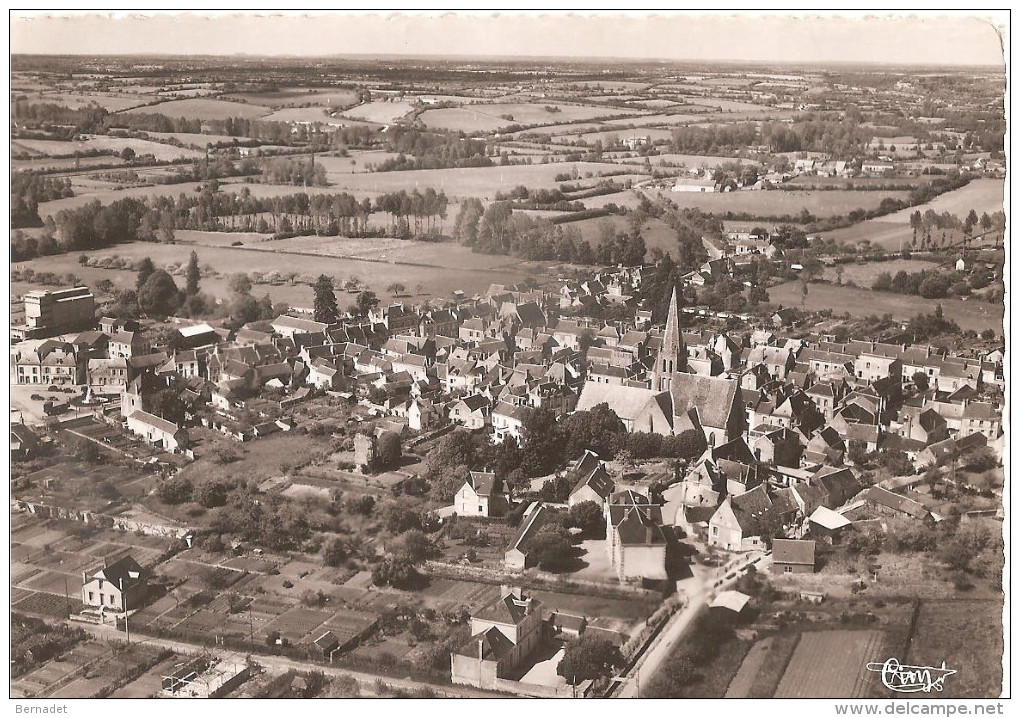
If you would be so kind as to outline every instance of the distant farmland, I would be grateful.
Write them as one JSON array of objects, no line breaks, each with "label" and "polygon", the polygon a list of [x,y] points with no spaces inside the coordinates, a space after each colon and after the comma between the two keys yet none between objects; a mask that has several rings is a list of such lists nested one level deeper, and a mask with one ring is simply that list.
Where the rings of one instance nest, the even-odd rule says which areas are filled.
[{"label": "distant farmland", "polygon": [[[788,282],[768,289],[770,301],[774,304],[814,311],[829,309],[839,316],[848,311],[852,316],[860,317],[874,315],[880,317],[889,312],[895,320],[906,320],[918,314],[927,314],[933,311],[936,302],[916,296],[882,293],[866,289],[815,283],[807,285],[809,290],[805,302],[801,304],[801,287],[799,282]],[[976,300],[942,299],[942,304],[946,318],[953,320],[963,328],[979,331],[990,328],[1002,333],[1004,309],[1002,305],[994,305]]]},{"label": "distant farmland", "polygon": [[263,106],[233,102],[218,99],[202,98],[188,98],[190,99],[173,100],[127,110],[126,113],[156,113],[165,115],[172,118],[183,118],[191,120],[216,120],[237,117],[248,119],[254,119],[269,114],[269,108]]},{"label": "distant farmland", "polygon": [[796,215],[805,209],[816,217],[842,216],[856,209],[876,209],[884,198],[906,200],[908,193],[904,192],[831,191],[802,191],[762,190],[758,191],[740,191],[724,193],[662,192],[663,196],[683,207],[695,207],[721,215],[727,212],[746,213],[761,217],[791,215]]},{"label": "distant farmland", "polygon": [[597,107],[551,103],[547,106],[558,108],[555,112],[548,111],[542,103],[510,103],[470,105],[459,108],[447,108],[427,110],[419,117],[428,127],[465,131],[491,131],[514,124],[526,126],[532,125],[557,124],[589,121],[599,117],[614,117],[624,114],[638,114],[638,112]]}]

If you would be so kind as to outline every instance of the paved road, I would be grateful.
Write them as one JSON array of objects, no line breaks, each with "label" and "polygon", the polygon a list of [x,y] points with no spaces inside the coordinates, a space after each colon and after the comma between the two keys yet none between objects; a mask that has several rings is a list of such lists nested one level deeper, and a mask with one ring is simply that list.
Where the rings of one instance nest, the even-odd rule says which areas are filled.
[{"label": "paved road", "polygon": [[[371,674],[316,664],[306,663],[284,657],[253,654],[252,659],[270,673],[279,674],[290,670],[303,671],[318,670],[330,677],[345,675],[356,679],[362,687],[363,693],[374,694],[376,681],[381,680],[390,686],[407,691],[426,689],[433,691],[437,696],[461,698],[486,698],[501,697],[497,694],[481,691],[461,686],[440,686],[411,680]],[[214,652],[210,647],[174,640],[132,634],[131,642],[167,648],[179,654],[192,655]],[[110,625],[96,625],[84,623],[73,624],[99,638],[124,640],[125,633]]]}]

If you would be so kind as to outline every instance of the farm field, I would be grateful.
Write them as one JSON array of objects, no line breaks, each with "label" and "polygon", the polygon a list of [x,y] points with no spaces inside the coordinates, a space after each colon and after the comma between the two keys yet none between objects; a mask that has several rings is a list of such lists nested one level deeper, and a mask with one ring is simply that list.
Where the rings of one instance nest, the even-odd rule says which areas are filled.
[{"label": "farm field", "polygon": [[[901,270],[910,273],[940,268],[938,262],[912,258],[908,260],[899,258],[878,262],[871,262],[859,264],[848,264],[838,265],[842,270],[842,280],[844,284],[852,281],[859,286],[866,289],[870,289],[876,278],[883,273],[894,275]],[[838,275],[835,267],[826,267],[823,276],[825,280],[835,282]]]},{"label": "farm field", "polygon": [[320,123],[338,127],[353,124],[349,121],[331,115],[328,108],[317,106],[311,107],[291,107],[278,109],[261,118],[265,121],[282,122],[297,122]]},{"label": "farm field", "polygon": [[119,152],[129,147],[138,155],[152,154],[157,161],[170,161],[180,159],[195,159],[204,157],[204,154],[194,149],[182,148],[171,145],[139,139],[98,136],[94,136],[82,143],[77,143],[85,150],[93,150]]},{"label": "farm field", "polygon": [[336,176],[343,175],[368,172],[368,165],[379,165],[388,160],[397,158],[399,153],[372,150],[374,151],[357,151],[351,152],[349,157],[329,156],[317,156],[315,160],[317,164],[321,164],[326,169],[327,181],[334,185],[337,181]]},{"label": "farm field", "polygon": [[946,698],[992,698],[1000,695],[1002,680],[1002,600],[975,600],[956,599],[943,601],[923,600],[916,628],[907,658],[910,664],[937,666],[944,660],[947,667],[959,672],[947,679],[944,691],[940,696]]},{"label": "farm field", "polygon": [[200,120],[207,119],[211,120],[238,117],[249,119],[257,118],[269,114],[270,109],[264,106],[233,102],[218,99],[198,98],[190,98],[179,100],[172,100],[142,107],[127,110],[128,113],[158,113],[174,118],[182,117],[186,119]]},{"label": "farm field", "polygon": [[633,137],[648,138],[653,141],[668,140],[672,138],[672,132],[666,129],[646,128],[640,130],[634,129],[610,130],[572,135],[563,135],[555,137],[556,141],[567,142],[572,142],[578,139],[588,143],[600,141],[611,146],[615,144],[617,140],[626,140]]},{"label": "farm field", "polygon": [[426,170],[352,174],[336,178],[335,190],[386,192],[431,188],[444,191],[450,199],[469,197],[477,197],[485,201],[491,201],[497,192],[507,192],[514,187],[522,184],[532,189],[557,187],[560,183],[555,180],[555,176],[576,168],[581,175],[617,172],[619,168],[611,164],[583,162],[572,162],[567,170],[562,163],[494,167]]},{"label": "farm field", "polygon": [[235,100],[257,105],[273,108],[311,104],[333,107],[343,107],[357,102],[357,94],[354,90],[310,88],[282,88],[276,92],[257,92],[227,93],[221,97],[226,100]]},{"label": "farm field", "polygon": [[73,170],[77,168],[84,169],[99,166],[107,167],[113,165],[123,165],[127,162],[119,157],[103,155],[92,157],[70,158],[57,158],[37,157],[30,159],[11,159],[11,167],[12,171],[27,170]]},{"label": "farm field", "polygon": [[[808,284],[809,292],[802,306],[800,282],[788,282],[768,288],[770,301],[774,304],[792,307],[802,307],[810,311],[829,309],[838,315],[847,312],[854,316],[884,315],[889,312],[896,320],[907,320],[918,314],[927,314],[933,311],[934,305],[933,301],[914,296],[874,292],[868,289],[822,284]],[[1003,307],[973,300],[945,299],[941,301],[946,318],[954,321],[963,328],[979,331],[990,328],[1002,332]]]},{"label": "farm field", "polygon": [[204,150],[208,144],[217,144],[232,145],[235,141],[241,143],[248,141],[252,138],[223,135],[188,133],[173,133],[151,132],[145,132],[149,137],[161,140],[171,139],[175,139],[186,146]]},{"label": "farm field", "polygon": [[883,635],[882,631],[815,631],[803,633],[786,670],[775,692],[775,698],[860,698],[868,695],[870,685],[877,674],[867,671],[866,664],[870,661],[885,660],[882,651]]},{"label": "farm field", "polygon": [[303,254],[314,254],[326,257],[346,257],[376,261],[411,263],[455,269],[495,269],[517,263],[513,258],[502,255],[490,255],[471,252],[470,248],[452,242],[438,243],[388,238],[346,238],[307,236],[265,241],[257,245],[258,249],[284,253],[299,252]]},{"label": "farm field", "polygon": [[891,184],[900,185],[909,185],[914,187],[927,186],[938,177],[933,175],[913,177],[898,177],[894,178],[872,177],[855,177],[849,178],[803,175],[799,175],[784,183],[784,187],[802,187],[809,189],[823,187],[845,188],[850,187],[859,188],[880,187]]},{"label": "farm field", "polygon": [[[202,278],[202,290],[224,300],[231,296],[228,272],[296,272],[300,281],[311,283],[321,273],[347,277],[356,275],[385,302],[392,296],[385,288],[397,281],[416,291],[421,284],[421,294],[445,298],[458,288],[469,294],[483,292],[493,283],[517,283],[535,274],[526,264],[502,258],[507,264],[492,269],[453,267],[441,267],[424,272],[421,266],[393,264],[388,261],[371,261],[287,254],[239,248],[197,246],[189,244],[133,243],[85,253],[89,256],[119,256],[136,262],[148,255],[158,267],[186,264],[192,249],[198,254],[200,264],[223,268],[224,276]],[[79,266],[76,255],[54,255],[16,264],[13,269],[31,268],[43,272],[75,273],[87,284],[92,285],[100,279],[109,278],[120,290],[135,286],[135,273],[130,270],[106,269]],[[312,287],[302,283],[274,285],[257,284],[252,292],[257,296],[268,293],[274,301],[300,307],[312,306]],[[340,294],[341,305],[348,300]],[[183,276],[176,281],[183,286]]]},{"label": "farm field", "polygon": [[[661,113],[635,117],[606,119],[605,124],[625,128],[632,125],[636,128],[663,126],[675,127],[704,119],[705,115],[701,113],[692,113],[688,111],[683,113]],[[686,106],[684,110],[690,110]]]},{"label": "farm field", "polygon": [[796,215],[805,210],[818,217],[842,216],[855,209],[875,209],[884,198],[906,199],[908,193],[904,192],[811,191],[762,190],[758,191],[740,191],[724,193],[666,192],[660,193],[681,207],[697,207],[705,211],[722,214],[727,212],[756,214],[762,216]]},{"label": "farm field", "polygon": [[406,115],[415,107],[412,103],[404,101],[372,101],[364,104],[359,105],[344,112],[345,116],[360,120],[382,124],[389,124]]},{"label": "farm field", "polygon": [[752,645],[729,685],[725,694],[725,698],[771,698],[794,651],[799,640],[799,633],[785,633],[761,639]]},{"label": "farm field", "polygon": [[73,109],[80,109],[93,103],[111,112],[123,111],[138,106],[148,100],[146,98],[113,94],[62,92],[48,92],[29,95],[27,99],[33,102],[58,104]]},{"label": "farm field", "polygon": [[[427,110],[420,115],[420,119],[427,127],[466,131],[491,131],[513,124],[528,126],[585,122],[598,118],[615,117],[620,115],[639,114],[635,111],[557,103],[548,103],[549,107],[557,107],[559,111],[549,112],[544,105],[537,101],[533,103],[503,103],[471,105],[458,108],[446,108]],[[502,115],[509,115],[514,119],[505,119]]]},{"label": "farm field", "polygon": [[[713,168],[726,163],[741,162],[739,158],[721,156],[695,155],[669,153],[649,157],[650,163],[654,165],[659,164],[670,164],[690,168]],[[631,157],[617,160],[624,164],[644,164],[644,157]]]},{"label": "farm field", "polygon": [[923,213],[930,209],[938,213],[946,212],[963,218],[973,208],[979,216],[984,212],[991,214],[1003,210],[1003,198],[1004,180],[983,178],[973,180],[964,187],[941,195],[926,204],[911,207],[849,227],[823,233],[824,237],[831,237],[838,241],[853,242],[868,238],[874,245],[897,250],[901,243],[908,248],[913,235],[909,224],[911,215],[916,211]]}]

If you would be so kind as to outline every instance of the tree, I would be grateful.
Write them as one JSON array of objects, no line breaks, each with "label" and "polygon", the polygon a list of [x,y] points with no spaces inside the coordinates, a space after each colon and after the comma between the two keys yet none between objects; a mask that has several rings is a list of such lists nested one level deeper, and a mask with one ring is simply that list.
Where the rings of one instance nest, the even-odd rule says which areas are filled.
[{"label": "tree", "polygon": [[604,537],[605,527],[605,521],[602,508],[599,504],[593,501],[583,501],[571,507],[568,514],[571,525],[581,529],[585,538],[597,538]]},{"label": "tree", "polygon": [[323,551],[323,561],[326,566],[337,567],[343,564],[349,556],[349,548],[346,542],[342,539],[338,537],[334,537],[325,544]]},{"label": "tree", "polygon": [[552,503],[563,503],[567,500],[574,484],[574,480],[568,476],[563,475],[559,475],[544,482],[539,492],[540,498],[544,501]]},{"label": "tree", "polygon": [[130,147],[124,147],[120,154],[121,154],[121,158],[130,163],[135,158],[136,154],[134,150]]},{"label": "tree", "polygon": [[587,632],[566,646],[563,656],[557,668],[557,674],[565,678],[569,684],[575,685],[586,680],[593,680],[610,675],[614,669],[625,664],[621,650],[606,639]]},{"label": "tree", "polygon": [[410,588],[420,582],[420,576],[411,563],[405,559],[393,558],[384,560],[373,569],[372,576],[373,583],[378,586],[389,585],[395,588]]},{"label": "tree", "polygon": [[145,257],[141,262],[138,269],[136,283],[136,289],[140,290],[149,278],[156,270],[154,263],[149,257]]},{"label": "tree", "polygon": [[562,434],[567,439],[565,457],[568,460],[578,457],[586,450],[590,450],[607,460],[611,459],[616,453],[626,434],[626,429],[622,421],[607,403],[602,403],[587,411],[578,411],[562,420]]},{"label": "tree", "polygon": [[544,526],[538,531],[530,545],[535,556],[539,567],[546,570],[555,570],[562,567],[571,557],[573,553],[573,548],[567,531],[560,524],[552,523]]},{"label": "tree", "polygon": [[359,293],[356,298],[355,307],[358,314],[362,316],[367,316],[370,310],[374,309],[380,303],[374,291],[366,290]]},{"label": "tree", "polygon": [[378,437],[376,452],[376,461],[378,468],[386,469],[398,466],[401,458],[401,443],[399,435],[393,432],[385,432]]},{"label": "tree", "polygon": [[390,284],[387,288],[387,292],[395,296],[399,296],[403,294],[407,290],[404,284],[399,282],[395,282]]},{"label": "tree", "polygon": [[339,314],[333,279],[325,274],[321,274],[313,285],[314,297],[314,317],[315,321],[331,325],[337,321]]},{"label": "tree", "polygon": [[192,250],[186,270],[186,285],[185,292],[189,297],[197,294],[199,290],[200,272],[198,261],[198,256],[196,252]]},{"label": "tree", "polygon": [[163,503],[170,504],[178,504],[190,500],[192,493],[192,484],[188,479],[180,477],[174,477],[163,480],[157,488],[157,495]]},{"label": "tree", "polygon": [[928,376],[922,371],[913,372],[911,379],[917,390],[923,392],[928,390],[929,384]]},{"label": "tree", "polygon": [[540,476],[554,471],[563,461],[564,449],[561,431],[557,423],[555,414],[547,409],[530,409],[526,411],[521,430],[523,458],[521,468],[527,476]]},{"label": "tree", "polygon": [[229,281],[229,287],[234,294],[245,296],[245,295],[249,295],[252,289],[252,284],[250,279],[246,273],[239,273],[232,275]]},{"label": "tree", "polygon": [[180,305],[182,298],[172,276],[164,270],[157,270],[148,277],[138,291],[137,298],[139,310],[145,314],[155,316],[166,316],[174,313]]},{"label": "tree", "polygon": [[219,481],[209,480],[198,485],[193,491],[193,500],[205,508],[212,508],[222,506],[226,504],[227,496],[227,486]]}]

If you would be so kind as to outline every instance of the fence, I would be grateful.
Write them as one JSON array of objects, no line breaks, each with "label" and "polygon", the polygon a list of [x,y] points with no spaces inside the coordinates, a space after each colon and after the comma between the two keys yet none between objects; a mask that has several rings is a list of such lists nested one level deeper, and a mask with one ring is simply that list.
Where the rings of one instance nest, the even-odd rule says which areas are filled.
[{"label": "fence", "polygon": [[101,528],[113,528],[125,531],[136,532],[152,536],[181,539],[192,531],[188,528],[155,524],[122,517],[118,517],[89,511],[48,505],[17,499],[11,503],[16,510],[33,514],[45,518],[69,519],[97,526]]}]

